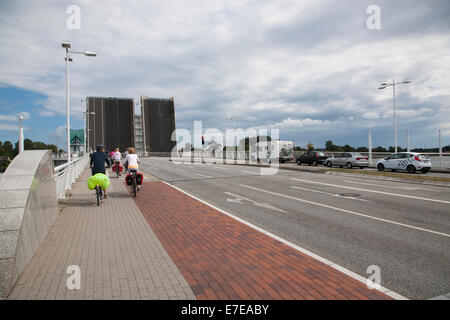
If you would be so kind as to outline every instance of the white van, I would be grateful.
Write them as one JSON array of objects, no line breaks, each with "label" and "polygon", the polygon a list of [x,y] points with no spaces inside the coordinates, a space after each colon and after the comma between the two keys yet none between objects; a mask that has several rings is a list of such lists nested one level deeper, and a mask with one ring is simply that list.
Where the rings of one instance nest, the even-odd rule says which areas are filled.
[{"label": "white van", "polygon": [[288,161],[294,160],[293,149],[293,141],[283,141],[277,140],[275,141],[266,141],[260,142],[255,144],[255,147],[251,154],[250,159],[255,162],[265,162],[269,163],[273,162],[277,160],[281,163]]}]

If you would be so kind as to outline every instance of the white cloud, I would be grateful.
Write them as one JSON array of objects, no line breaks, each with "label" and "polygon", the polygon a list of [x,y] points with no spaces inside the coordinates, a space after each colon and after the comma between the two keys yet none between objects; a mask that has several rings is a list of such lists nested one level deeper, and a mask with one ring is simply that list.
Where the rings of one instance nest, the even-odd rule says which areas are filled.
[{"label": "white cloud", "polygon": [[14,115],[0,115],[0,121],[17,121],[18,119],[18,117]]},{"label": "white cloud", "polygon": [[[66,29],[66,3],[53,0],[44,2],[11,1],[0,13],[0,57],[2,64],[0,83],[36,91],[46,96],[39,111],[40,116],[62,115],[66,113],[64,52],[59,42],[69,39],[74,49],[97,51],[97,58],[74,55],[70,68],[71,113],[81,115],[82,107],[80,100],[87,96],[134,97],[137,102],[141,94],[156,97],[175,97],[177,126],[182,127],[192,125],[192,120],[210,120],[214,127],[231,127],[233,122],[224,120],[231,114],[239,116],[239,125],[243,127],[274,122],[284,129],[318,127],[337,132],[346,131],[349,138],[359,137],[353,131],[356,126],[366,127],[369,122],[381,126],[392,126],[392,90],[377,90],[379,84],[392,78],[413,80],[411,84],[399,87],[397,94],[402,125],[424,120],[423,128],[432,123],[450,123],[450,112],[444,112],[450,101],[450,69],[443,67],[450,64],[450,34],[441,13],[435,6],[412,0],[405,12],[386,0],[381,2],[383,10],[389,10],[380,31],[368,31],[365,26],[366,14],[361,2],[315,1],[208,1],[204,0],[182,1],[118,1],[111,4],[81,0],[77,2],[81,9],[81,30]],[[433,112],[420,109],[432,104]],[[422,139],[428,139],[425,132]]]},{"label": "white cloud", "polygon": [[[1,130],[6,131],[17,131],[17,135],[19,131],[19,125],[15,125],[0,123],[0,132]],[[24,131],[26,131],[30,129],[29,127],[23,127]]]},{"label": "white cloud", "polygon": [[306,126],[312,126],[310,127],[317,126],[326,125],[330,123],[330,121],[316,120],[307,118],[302,120],[298,119],[287,118],[280,122],[278,122],[272,125],[269,127],[283,129],[300,128]]},{"label": "white cloud", "polygon": [[367,112],[363,114],[362,117],[366,119],[377,119],[381,116],[376,112]]},{"label": "white cloud", "polygon": [[[14,115],[0,115],[0,121],[19,121],[19,117],[20,113],[18,113]],[[27,112],[21,112],[23,116],[23,120],[29,120],[31,117],[31,115]]]}]

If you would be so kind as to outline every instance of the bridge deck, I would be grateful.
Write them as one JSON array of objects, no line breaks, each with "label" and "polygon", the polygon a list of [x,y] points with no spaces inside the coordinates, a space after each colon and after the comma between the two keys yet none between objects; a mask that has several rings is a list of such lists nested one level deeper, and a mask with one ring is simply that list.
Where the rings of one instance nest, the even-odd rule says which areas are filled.
[{"label": "bridge deck", "polygon": [[[146,180],[135,202],[126,188],[122,179],[112,177],[108,198],[98,208],[93,192],[87,189],[86,182],[89,173],[87,169],[73,188],[72,195],[66,200],[60,202],[60,215],[38,251],[29,264],[8,299],[391,299],[381,292],[367,289],[366,285],[198,201],[159,181]],[[70,291],[65,284],[70,275],[65,271],[72,265],[79,266],[81,273],[81,288]]]}]

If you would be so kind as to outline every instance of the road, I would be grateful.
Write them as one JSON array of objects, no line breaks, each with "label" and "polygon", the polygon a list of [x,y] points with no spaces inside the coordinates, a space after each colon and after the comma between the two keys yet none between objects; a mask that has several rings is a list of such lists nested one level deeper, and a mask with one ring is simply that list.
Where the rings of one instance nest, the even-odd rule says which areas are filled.
[{"label": "road", "polygon": [[[303,168],[309,170],[320,170],[327,169],[327,167],[322,165],[314,166],[303,165],[299,166],[295,163],[285,163],[280,165],[280,167],[297,168]],[[450,178],[450,173],[430,172],[424,174],[419,171],[415,173],[415,175],[427,177],[437,177]],[[378,172],[378,169],[370,167],[371,168],[358,169],[360,168],[346,169],[345,167],[342,169],[350,171],[350,173],[354,171],[362,173],[367,171],[370,172]],[[407,178],[411,176],[411,174],[405,171],[399,171],[393,172],[387,168],[384,172],[390,173],[400,177],[405,177]],[[332,168],[340,168],[335,166]]]},{"label": "road", "polygon": [[274,175],[259,175],[259,168],[239,165],[193,164],[175,164],[166,159],[144,158],[141,162],[141,170],[169,183],[213,205],[352,271],[364,277],[368,277],[367,268],[373,264],[381,268],[381,285],[411,299],[426,299],[450,293],[450,187],[421,185],[408,182],[377,181],[368,179],[283,170]]}]

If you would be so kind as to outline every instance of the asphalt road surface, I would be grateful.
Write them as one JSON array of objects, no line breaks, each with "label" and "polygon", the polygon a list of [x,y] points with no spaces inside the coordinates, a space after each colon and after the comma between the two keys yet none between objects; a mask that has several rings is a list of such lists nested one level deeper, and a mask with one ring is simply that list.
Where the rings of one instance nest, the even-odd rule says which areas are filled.
[{"label": "asphalt road surface", "polygon": [[381,269],[381,285],[411,299],[427,299],[450,293],[450,187],[421,185],[408,182],[379,181],[370,179],[281,170],[276,175],[260,175],[260,168],[236,165],[210,164],[176,164],[166,159],[142,158],[140,169],[232,214],[367,278],[368,267],[374,265]]}]

